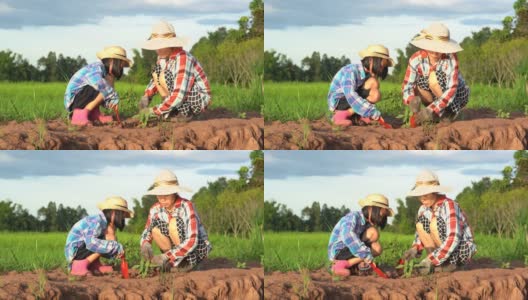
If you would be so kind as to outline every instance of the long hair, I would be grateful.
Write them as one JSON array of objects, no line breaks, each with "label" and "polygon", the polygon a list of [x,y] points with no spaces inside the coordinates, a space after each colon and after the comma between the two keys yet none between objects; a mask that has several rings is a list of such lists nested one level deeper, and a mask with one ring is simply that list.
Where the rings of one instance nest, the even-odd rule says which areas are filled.
[{"label": "long hair", "polygon": [[382,228],[380,229],[384,229],[387,223],[388,216],[382,216],[381,213],[382,208],[377,206],[366,206],[362,208],[362,212],[366,220],[369,220],[369,208],[371,208],[370,219],[371,222],[376,226]]},{"label": "long hair", "polygon": [[[387,77],[388,73],[388,67],[382,67],[382,62],[383,58],[377,57],[366,57],[361,60],[362,64],[365,69],[370,71],[371,70],[376,76],[382,78],[380,79],[384,79]],[[372,59],[372,67],[371,69],[370,59]]]},{"label": "long hair", "polygon": [[122,77],[124,70],[122,62],[118,59],[107,58],[103,59],[102,60],[105,67],[107,74],[111,74],[118,80]]},{"label": "long hair", "polygon": [[122,231],[124,229],[125,223],[125,212],[120,210],[106,209],[102,211],[107,221],[107,224],[110,224],[112,220],[112,212],[115,212],[114,221],[114,223],[115,227]]}]

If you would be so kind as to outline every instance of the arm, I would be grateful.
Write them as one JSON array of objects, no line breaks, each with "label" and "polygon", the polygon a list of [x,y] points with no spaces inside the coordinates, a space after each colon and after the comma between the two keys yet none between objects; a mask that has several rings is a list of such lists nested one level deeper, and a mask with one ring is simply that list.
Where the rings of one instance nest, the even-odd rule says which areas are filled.
[{"label": "arm", "polygon": [[428,106],[432,110],[437,114],[441,115],[446,107],[454,100],[458,86],[458,77],[459,73],[458,60],[456,54],[451,54],[449,62],[449,67],[447,71],[447,90],[435,101]]},{"label": "arm", "polygon": [[176,69],[174,87],[172,91],[170,91],[170,96],[166,98],[162,103],[153,109],[154,113],[157,115],[161,115],[169,112],[173,108],[179,105],[183,100],[189,88],[191,79],[192,69],[193,67],[191,58],[187,56],[185,52],[180,53],[182,54],[176,56],[176,63],[175,61]]},{"label": "arm", "polygon": [[113,83],[102,77],[102,73],[98,72],[94,72],[87,75],[88,84],[95,88],[101,93],[103,94],[104,98],[104,102],[105,107],[110,107],[118,104],[119,100],[119,96],[117,92],[113,87]]},{"label": "arm", "polygon": [[417,75],[417,60],[414,56],[409,59],[409,63],[407,68],[402,86],[403,100],[404,105],[408,105],[415,96],[414,89],[414,85]]},{"label": "arm", "polygon": [[95,253],[115,255],[125,253],[122,245],[116,241],[110,240],[104,240],[97,238],[103,231],[99,223],[95,224],[90,224],[91,226],[86,230],[85,235],[85,241],[86,249]]},{"label": "arm", "polygon": [[446,233],[447,237],[440,247],[431,253],[428,257],[433,263],[435,265],[439,265],[449,258],[453,251],[455,250],[459,243],[460,238],[459,237],[459,220],[460,210],[455,206],[454,202],[451,200],[447,202],[447,211],[446,226],[447,224]]},{"label": "arm", "polygon": [[140,242],[140,246],[144,245],[146,243],[152,244],[152,233],[151,222],[154,217],[155,212],[154,208],[150,208],[149,213],[145,226],[144,230],[141,236]]},{"label": "arm", "polygon": [[177,259],[181,259],[189,253],[195,249],[198,243],[198,224],[195,212],[193,203],[189,201],[182,201],[182,206],[185,210],[188,218],[186,221],[186,239],[182,241],[179,245],[175,245],[175,247],[170,250],[166,252],[166,254],[171,262],[173,262]]},{"label": "arm", "polygon": [[[412,247],[416,248],[419,253],[424,249],[424,246],[419,237],[418,233],[416,231],[415,236],[415,238],[413,242]],[[418,216],[419,216],[424,213],[425,208],[422,204],[419,209],[417,215]]]},{"label": "arm", "polygon": [[363,117],[369,117],[373,119],[378,119],[381,114],[374,104],[372,104],[368,101],[360,97],[355,90],[356,80],[353,72],[345,72],[343,80],[343,92],[345,96],[348,103],[353,111]]},{"label": "arm", "polygon": [[366,259],[372,261],[373,257],[370,248],[366,246],[357,234],[353,232],[353,230],[357,222],[355,218],[344,223],[340,235],[343,242],[349,249],[352,254],[362,259]]}]

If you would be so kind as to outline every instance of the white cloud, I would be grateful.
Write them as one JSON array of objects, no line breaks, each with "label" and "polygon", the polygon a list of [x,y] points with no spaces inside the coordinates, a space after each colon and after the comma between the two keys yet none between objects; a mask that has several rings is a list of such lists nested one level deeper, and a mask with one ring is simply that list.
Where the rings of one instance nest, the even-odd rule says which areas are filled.
[{"label": "white cloud", "polygon": [[15,9],[8,5],[9,4],[4,3],[0,3],[0,15],[4,14],[8,14],[14,11]]}]

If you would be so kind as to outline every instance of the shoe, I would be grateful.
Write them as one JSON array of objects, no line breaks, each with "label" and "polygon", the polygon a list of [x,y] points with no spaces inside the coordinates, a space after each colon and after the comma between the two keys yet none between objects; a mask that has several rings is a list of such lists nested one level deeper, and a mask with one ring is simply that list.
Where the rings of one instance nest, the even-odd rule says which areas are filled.
[{"label": "shoe", "polygon": [[88,118],[89,111],[86,109],[74,109],[72,117],[71,122],[72,125],[85,126],[89,124],[90,122]]},{"label": "shoe", "polygon": [[86,276],[89,272],[88,267],[90,263],[89,263],[88,259],[83,259],[85,260],[74,260],[72,264],[71,275],[80,276]]},{"label": "shoe", "polygon": [[334,124],[336,125],[343,126],[348,126],[352,125],[352,121],[348,118],[353,115],[347,110],[336,110],[332,119]]},{"label": "shoe", "polygon": [[99,106],[97,106],[89,113],[88,118],[91,121],[98,121],[104,124],[113,122],[113,117],[110,115],[105,115],[100,112]]},{"label": "shoe", "polygon": [[110,265],[103,265],[98,258],[97,260],[96,260],[90,264],[89,269],[91,271],[97,271],[103,273],[109,273],[113,272],[113,267]]},{"label": "shoe", "polygon": [[348,268],[350,267],[348,261],[344,260],[336,260],[333,265],[332,268],[332,272],[334,275],[346,277],[346,276],[350,276],[351,272]]}]

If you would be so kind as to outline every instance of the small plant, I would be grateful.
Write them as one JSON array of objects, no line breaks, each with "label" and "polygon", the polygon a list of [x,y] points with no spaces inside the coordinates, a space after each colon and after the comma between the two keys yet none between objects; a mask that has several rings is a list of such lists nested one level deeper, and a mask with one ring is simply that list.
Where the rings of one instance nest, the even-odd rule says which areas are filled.
[{"label": "small plant", "polygon": [[528,255],[524,255],[524,264],[527,268],[528,266]]},{"label": "small plant", "polygon": [[46,294],[45,291],[45,287],[47,283],[47,278],[44,272],[44,270],[40,269],[38,271],[38,281],[36,285],[32,285],[32,288],[31,288],[33,296],[37,299],[45,299]]},{"label": "small plant", "polygon": [[237,267],[239,269],[246,269],[246,262],[237,262],[236,268]]},{"label": "small plant", "polygon": [[149,270],[150,272],[151,265],[150,261],[141,258],[140,264],[138,265],[133,266],[132,268],[138,270],[138,274],[140,278],[146,278],[149,274]]},{"label": "small plant", "polygon": [[401,275],[405,278],[409,278],[412,276],[414,265],[414,260],[407,260],[409,261],[405,261],[403,265],[399,265],[395,268],[398,269],[403,269],[403,275]]},{"label": "small plant", "polygon": [[528,105],[524,105],[524,115],[527,116],[528,116]]},{"label": "small plant", "polygon": [[412,114],[412,113],[409,107],[405,107],[404,113],[397,116],[396,117],[396,118],[401,119],[403,123],[402,127],[405,128],[409,128],[410,126],[410,118]]},{"label": "small plant", "polygon": [[497,118],[504,119],[509,119],[510,117],[510,113],[502,110],[503,109],[499,109],[497,112]]},{"label": "small plant", "polygon": [[242,119],[246,119],[246,112],[239,112],[238,115],[238,117]]},{"label": "small plant", "polygon": [[501,264],[501,268],[506,269],[510,269],[510,262],[502,262]]},{"label": "small plant", "polygon": [[137,115],[139,122],[139,127],[142,128],[146,128],[148,124],[148,122],[150,118],[150,113],[146,111],[140,111],[138,115]]},{"label": "small plant", "polygon": [[311,277],[310,279],[309,271],[306,269],[301,269],[299,266],[299,270],[302,280],[303,280],[302,285],[294,285],[293,288],[294,293],[298,295],[300,299],[309,299],[309,286],[311,282]]}]

